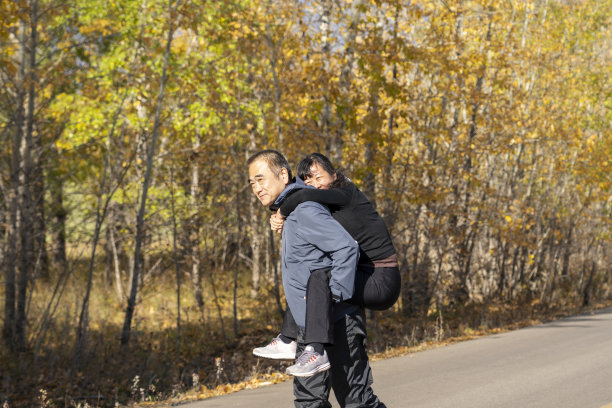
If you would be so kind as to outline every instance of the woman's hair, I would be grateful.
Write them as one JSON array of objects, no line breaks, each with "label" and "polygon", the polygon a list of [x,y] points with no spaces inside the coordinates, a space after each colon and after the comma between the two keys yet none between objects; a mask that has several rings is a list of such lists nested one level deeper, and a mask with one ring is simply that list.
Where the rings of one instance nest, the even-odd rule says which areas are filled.
[{"label": "woman's hair", "polygon": [[301,160],[297,168],[297,174],[303,181],[312,176],[310,169],[315,163],[332,176],[336,176],[334,180],[329,187],[333,188],[345,187],[351,182],[340,169],[336,169],[328,158],[324,155],[320,153],[311,153]]},{"label": "woman's hair", "polygon": [[301,160],[297,167],[297,174],[303,181],[312,176],[310,168],[316,163],[332,176],[336,173],[336,170],[331,162],[327,157],[322,154],[318,153],[311,153]]},{"label": "woman's hair", "polygon": [[328,186],[331,188],[341,188],[346,187],[352,184],[351,180],[347,177],[341,169],[337,169],[336,172],[336,179]]}]

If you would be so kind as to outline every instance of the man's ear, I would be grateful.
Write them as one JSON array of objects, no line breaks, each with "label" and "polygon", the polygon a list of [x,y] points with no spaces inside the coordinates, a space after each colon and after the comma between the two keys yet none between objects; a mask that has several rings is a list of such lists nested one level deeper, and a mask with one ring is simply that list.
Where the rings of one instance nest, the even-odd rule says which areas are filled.
[{"label": "man's ear", "polygon": [[287,169],[284,167],[282,167],[280,171],[281,180],[286,184],[290,183],[289,182],[289,175]]}]

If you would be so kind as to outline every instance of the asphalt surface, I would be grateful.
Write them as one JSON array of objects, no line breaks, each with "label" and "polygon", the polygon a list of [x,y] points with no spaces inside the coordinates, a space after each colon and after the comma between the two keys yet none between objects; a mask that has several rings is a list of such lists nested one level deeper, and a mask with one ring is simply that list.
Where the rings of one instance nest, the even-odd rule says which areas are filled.
[{"label": "asphalt surface", "polygon": [[[486,337],[396,358],[379,361],[372,363],[374,375],[374,390],[388,408],[516,408],[612,408],[612,307],[589,315],[581,315],[511,332]],[[291,381],[183,405],[186,408],[292,408],[293,404]],[[334,398],[330,397],[333,407],[339,407]]]}]

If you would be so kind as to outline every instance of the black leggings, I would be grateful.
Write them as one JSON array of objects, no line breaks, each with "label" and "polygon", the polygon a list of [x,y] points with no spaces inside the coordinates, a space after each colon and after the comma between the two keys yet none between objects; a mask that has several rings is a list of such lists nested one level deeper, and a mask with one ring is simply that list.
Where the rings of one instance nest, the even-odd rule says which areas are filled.
[{"label": "black leggings", "polygon": [[[305,331],[304,340],[306,344],[314,342],[328,344],[333,344],[333,303],[329,286],[330,268],[312,271],[307,284]],[[375,268],[369,265],[358,265],[356,273],[354,293],[353,297],[346,302],[348,303],[375,310],[385,310],[391,307],[398,299],[401,286],[401,279],[398,267]],[[285,336],[296,339],[298,335],[298,327],[288,307],[280,332]]]}]

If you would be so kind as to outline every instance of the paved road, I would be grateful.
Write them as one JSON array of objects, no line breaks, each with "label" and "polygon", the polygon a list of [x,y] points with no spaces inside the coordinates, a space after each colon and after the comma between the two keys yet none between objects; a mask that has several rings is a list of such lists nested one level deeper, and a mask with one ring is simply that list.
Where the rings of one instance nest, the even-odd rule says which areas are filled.
[{"label": "paved road", "polygon": [[[578,316],[511,332],[455,344],[449,346],[373,363],[375,392],[389,408],[532,408],[612,408],[612,308],[589,315]],[[199,408],[293,408],[291,383],[287,382],[188,404],[180,407]],[[333,407],[339,407],[334,399]]]}]

